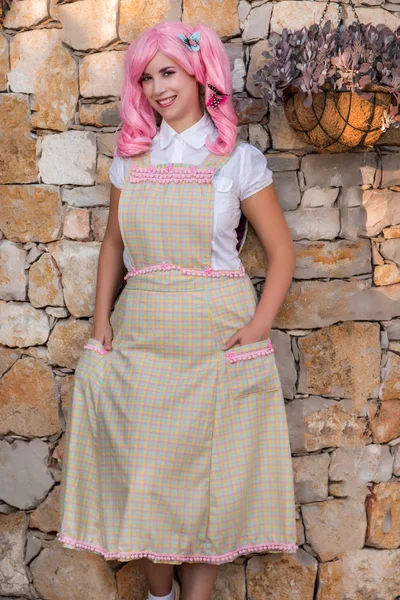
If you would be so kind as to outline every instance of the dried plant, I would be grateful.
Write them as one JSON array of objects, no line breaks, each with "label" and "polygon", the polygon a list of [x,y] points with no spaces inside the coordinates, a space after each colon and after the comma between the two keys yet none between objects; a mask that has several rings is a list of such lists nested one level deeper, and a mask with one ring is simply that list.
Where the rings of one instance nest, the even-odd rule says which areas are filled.
[{"label": "dried plant", "polygon": [[304,105],[307,107],[312,105],[312,95],[327,89],[340,91],[349,90],[358,94],[365,99],[371,99],[371,90],[376,89],[386,90],[392,94],[393,100],[390,110],[385,113],[383,128],[400,125],[400,27],[395,31],[389,30],[388,26],[356,23],[349,25],[342,24],[339,28],[333,27],[331,22],[327,21],[323,27],[313,23],[311,27],[293,31],[284,28],[281,34],[273,33],[269,39],[269,49],[262,53],[266,60],[262,67],[254,73],[253,78],[263,98],[268,102],[275,104],[283,102],[285,91],[291,88],[305,93]]}]

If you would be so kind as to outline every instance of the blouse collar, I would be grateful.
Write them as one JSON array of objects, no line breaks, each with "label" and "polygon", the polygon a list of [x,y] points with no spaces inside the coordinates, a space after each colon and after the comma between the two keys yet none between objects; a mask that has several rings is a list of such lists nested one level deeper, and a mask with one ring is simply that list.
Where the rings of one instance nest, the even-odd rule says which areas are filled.
[{"label": "blouse collar", "polygon": [[195,149],[199,149],[204,147],[207,136],[212,135],[215,130],[215,126],[212,120],[207,113],[204,113],[203,117],[196,123],[181,133],[179,135],[163,118],[160,128],[160,134],[159,141],[161,149],[165,149],[171,142],[175,136],[179,136],[185,143]]}]

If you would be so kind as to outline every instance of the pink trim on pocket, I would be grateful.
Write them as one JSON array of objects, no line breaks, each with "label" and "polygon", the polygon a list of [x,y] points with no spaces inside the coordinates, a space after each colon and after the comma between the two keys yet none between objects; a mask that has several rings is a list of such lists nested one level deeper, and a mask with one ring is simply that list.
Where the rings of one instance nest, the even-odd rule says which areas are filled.
[{"label": "pink trim on pocket", "polygon": [[101,349],[99,348],[94,345],[90,344],[86,344],[84,347],[84,349],[91,350],[96,352],[102,355],[105,355],[109,353],[110,352],[104,349],[105,348]]},{"label": "pink trim on pocket", "polygon": [[232,350],[227,352],[226,355],[227,360],[232,364],[241,361],[254,359],[260,356],[268,355],[274,353],[274,348],[273,348],[271,340],[268,340],[267,348],[262,348],[257,350],[245,352],[239,353],[241,352],[236,352]]}]

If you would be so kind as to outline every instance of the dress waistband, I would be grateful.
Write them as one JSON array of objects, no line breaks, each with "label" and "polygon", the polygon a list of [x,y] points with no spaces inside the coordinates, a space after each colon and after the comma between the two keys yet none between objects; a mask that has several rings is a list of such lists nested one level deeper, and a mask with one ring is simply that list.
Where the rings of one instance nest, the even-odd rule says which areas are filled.
[{"label": "dress waistband", "polygon": [[159,264],[152,265],[138,269],[134,268],[125,275],[124,279],[126,280],[133,277],[158,271],[178,271],[183,275],[187,275],[205,277],[231,277],[229,278],[245,277],[246,273],[242,264],[238,270],[215,270],[210,267],[203,269],[193,269],[167,263],[165,261]]}]

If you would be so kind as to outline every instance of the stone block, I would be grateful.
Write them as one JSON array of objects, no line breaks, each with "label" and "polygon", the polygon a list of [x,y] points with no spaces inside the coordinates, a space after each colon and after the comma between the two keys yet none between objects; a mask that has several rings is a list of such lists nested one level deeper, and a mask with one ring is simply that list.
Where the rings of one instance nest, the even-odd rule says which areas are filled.
[{"label": "stone block", "polygon": [[325,500],[328,495],[328,471],[330,460],[329,454],[319,454],[321,455],[294,457],[293,461],[294,486],[295,492],[295,502],[301,504]]},{"label": "stone block", "polygon": [[400,270],[398,266],[393,264],[385,264],[376,266],[374,272],[374,282],[376,286],[382,286],[391,285],[395,284],[400,283]]},{"label": "stone block", "polygon": [[68,210],[65,216],[63,232],[64,237],[81,241],[89,241],[90,229],[90,213],[88,210],[80,208],[73,208]]},{"label": "stone block", "polygon": [[392,225],[396,225],[400,223],[400,193],[395,191],[387,190],[366,190],[363,195],[363,209],[364,213],[362,222],[364,226],[361,230],[361,234],[372,237],[376,236],[386,227]]},{"label": "stone block", "polygon": [[393,262],[400,266],[400,238],[391,238],[393,239],[388,239],[382,242],[379,249],[380,253],[384,258]]},{"label": "stone block", "polygon": [[31,120],[29,106],[29,100],[27,96],[14,94],[2,94],[0,97],[0,133],[2,141],[2,151],[0,154],[0,184],[33,183],[37,181],[38,175],[36,161],[36,140],[32,138],[31,131]]},{"label": "stone block", "polygon": [[119,23],[118,29],[120,39],[129,43],[135,39],[144,31],[150,27],[162,21],[170,20],[175,21],[180,21],[182,13],[181,4],[178,0],[142,0],[121,0],[120,4]]},{"label": "stone block", "polygon": [[377,159],[375,153],[356,154],[342,153],[340,154],[314,154],[305,156],[301,162],[301,168],[304,175],[307,188],[314,187],[349,187],[363,184],[363,168],[366,168],[375,170],[377,166]]},{"label": "stone block", "polygon": [[[381,358],[380,329],[378,324],[372,323],[347,322],[339,325],[335,325],[319,330],[299,339],[300,363],[300,375],[298,389],[299,393],[318,394],[325,396],[351,398],[355,408],[361,410],[367,399],[373,397],[380,383],[380,362]],[[356,347],[358,352],[353,352]]]},{"label": "stone block", "polygon": [[[11,444],[4,440],[0,440],[0,497],[10,505],[21,510],[26,510],[34,508],[44,500],[50,490],[54,485],[54,481],[47,467],[48,454],[49,446],[38,438],[31,441],[16,440]],[[1,592],[5,590],[0,587]]]},{"label": "stone block", "polygon": [[302,505],[302,512],[306,533],[306,539],[321,561],[326,562],[334,559],[344,552],[355,551],[363,547],[367,525],[364,503],[351,499],[334,499],[323,502],[319,502]]},{"label": "stone block", "polygon": [[267,113],[268,108],[261,99],[254,98],[248,97],[233,97],[233,103],[234,107],[239,120],[239,124],[248,124],[258,122],[260,122]]},{"label": "stone block", "polygon": [[[248,560],[246,569],[247,581],[247,591],[249,599],[254,600],[285,600],[290,597],[305,600],[313,600],[313,593],[316,581],[318,564],[315,558],[301,548],[294,554],[270,554],[254,556]],[[290,596],[287,595],[290,589]]]},{"label": "stone block", "polygon": [[297,375],[294,358],[291,348],[291,338],[287,333],[277,330],[271,330],[270,337],[274,348],[276,361],[282,387],[284,397],[288,399],[293,399],[295,391],[295,386],[297,378]]},{"label": "stone block", "polygon": [[339,209],[335,208],[301,208],[296,210],[292,210],[285,212],[285,218],[293,239],[298,240],[304,239],[315,240],[325,239],[330,240],[334,239],[339,233],[340,228]]},{"label": "stone block", "polygon": [[371,496],[367,500],[367,508],[368,524],[366,545],[379,548],[394,549],[400,546],[400,481],[391,481],[393,482],[380,483],[373,488]]},{"label": "stone block", "polygon": [[266,155],[267,163],[269,168],[274,172],[291,171],[296,171],[299,167],[299,159],[296,155],[288,153],[283,153],[271,152]]},{"label": "stone block", "polygon": [[99,49],[112,43],[117,40],[117,32],[118,0],[83,0],[78,3],[68,3],[57,6],[58,17],[62,25],[62,39],[64,43],[76,50],[80,50]]},{"label": "stone block", "polygon": [[5,15],[4,26],[8,29],[15,29],[33,27],[49,17],[48,6],[47,0],[26,0],[23,2],[15,2],[10,4],[10,8]]},{"label": "stone block", "polygon": [[190,25],[195,26],[199,24],[207,25],[216,31],[219,37],[233,37],[240,33],[236,0],[210,0],[206,3],[200,3],[195,0],[183,0],[183,10],[182,21]]},{"label": "stone block", "polygon": [[[305,27],[309,27],[314,23],[318,23],[322,15],[324,8],[323,3],[304,0],[300,4],[295,0],[283,0],[274,5],[270,28],[271,32],[276,32],[281,33],[284,28],[295,30]],[[325,20],[329,19],[335,23],[337,19],[337,10],[334,6],[330,5],[326,14]]]},{"label": "stone block", "polygon": [[[0,593],[5,597],[18,595],[19,596],[23,595],[29,598],[31,597],[30,585],[23,558],[24,554],[26,530],[27,530],[27,519],[24,513],[20,511],[16,511],[9,514],[0,514],[0,533],[3,551],[0,556]],[[4,441],[0,441],[0,445],[8,444]]]},{"label": "stone block", "polygon": [[47,533],[50,532],[58,532],[60,528],[60,485],[56,485],[45,499],[30,516],[30,527],[35,528]]},{"label": "stone block", "polygon": [[[34,102],[31,120],[33,127],[61,131],[66,131],[74,118],[76,105],[79,93],[78,86],[78,72],[75,60],[62,44],[62,30],[54,28],[49,29],[43,28],[19,33],[11,39],[10,48],[11,69],[9,75],[9,81],[12,91],[27,94],[33,94]],[[21,2],[12,4],[18,6]],[[61,95],[60,89],[64,90]]]},{"label": "stone block", "polygon": [[9,50],[8,41],[6,37],[2,34],[0,34],[0,91],[7,91],[7,86],[9,67]]},{"label": "stone block", "polygon": [[392,352],[388,352],[388,359],[385,366],[384,375],[380,392],[380,396],[383,401],[390,400],[400,399],[400,356]]},{"label": "stone block", "polygon": [[246,43],[251,43],[264,38],[268,36],[270,20],[273,6],[272,3],[268,2],[263,4],[257,5],[252,8],[246,22],[242,36],[243,41]]},{"label": "stone block", "polygon": [[316,600],[342,600],[347,597],[352,600],[370,600],[374,598],[381,600],[394,600],[400,588],[400,550],[376,550],[364,548],[341,554],[335,561],[325,563],[320,565],[318,590]]},{"label": "stone block", "polygon": [[339,188],[321,188],[317,187],[305,190],[302,196],[301,203],[301,208],[333,208],[335,204],[337,198],[339,194]]},{"label": "stone block", "polygon": [[97,185],[110,184],[109,172],[112,162],[111,158],[103,154],[99,154],[97,162],[97,172],[96,183]]},{"label": "stone block", "polygon": [[309,329],[327,326],[342,321],[359,320],[363,321],[388,320],[400,315],[400,284],[375,288],[371,287],[371,282],[367,280],[358,280],[344,281],[334,280],[325,282],[312,280],[293,283],[275,320],[274,327],[285,329]]},{"label": "stone block", "polygon": [[371,482],[388,482],[391,478],[394,459],[388,446],[374,444],[370,444],[361,448],[339,448],[333,451],[331,455],[331,461],[329,469],[329,480],[333,482],[350,482],[359,486],[365,486]]},{"label": "stone block", "polygon": [[295,210],[300,202],[300,190],[296,171],[291,171],[289,172],[280,172],[274,173],[273,179],[281,208],[285,211]]},{"label": "stone block", "polygon": [[257,148],[263,153],[270,145],[270,140],[269,135],[266,129],[262,125],[258,124],[249,124],[249,140],[251,144]]},{"label": "stone block", "polygon": [[56,325],[52,332],[48,343],[49,353],[49,363],[55,365],[72,369],[75,369],[85,344],[90,336],[92,326],[87,320],[77,320],[70,318],[70,319],[59,321]]},{"label": "stone block", "polygon": [[62,207],[58,189],[52,186],[40,185],[10,185],[1,187],[1,196],[2,208],[0,212],[0,228],[8,239],[17,242],[49,242],[60,237],[62,222]]},{"label": "stone block", "polygon": [[62,201],[72,206],[81,207],[108,206],[110,199],[110,192],[111,186],[104,183],[103,185],[99,185],[87,187],[78,187],[70,189],[63,188],[61,197]]},{"label": "stone block", "polygon": [[0,346],[0,378],[12,367],[12,365],[16,362],[20,356],[20,352],[15,349],[11,349]]},{"label": "stone block", "polygon": [[148,588],[143,571],[138,561],[129,561],[120,568],[116,573],[116,577],[118,592],[118,600],[143,600],[148,594]]},{"label": "stone block", "polygon": [[27,347],[40,344],[44,344],[47,341],[50,329],[47,315],[41,310],[34,308],[27,303],[6,302],[0,301],[0,344],[12,347]]},{"label": "stone block", "polygon": [[370,427],[372,434],[373,443],[386,443],[399,437],[400,437],[400,403],[398,399],[394,400],[386,400],[379,405],[375,402],[370,403],[369,411]]},{"label": "stone block", "polygon": [[26,251],[21,248],[16,244],[7,240],[0,240],[0,300],[16,300],[23,301],[26,299],[27,282],[27,274],[25,270]]},{"label": "stone block", "polygon": [[[71,130],[60,134],[44,136],[42,143],[42,155],[39,161],[39,169],[44,182],[59,185],[65,184],[78,185],[92,185],[95,180],[96,158],[96,135],[92,132]],[[84,0],[78,4],[81,5]]]},{"label": "stone block", "polygon": [[45,547],[39,555],[30,564],[35,588],[42,597],[55,599],[70,598],[76,600],[116,600],[116,585],[115,578],[112,568],[102,556],[92,552],[81,550],[71,550],[60,547],[60,543],[52,542],[47,542]]},{"label": "stone block", "polygon": [[[311,151],[315,149],[312,146],[305,143],[301,138],[297,137],[296,133],[290,126],[285,116],[283,106],[277,105],[278,106],[270,105],[270,116],[268,124],[274,150],[290,151],[297,150]],[[274,6],[274,10],[279,6],[285,3],[286,0],[283,0]],[[251,87],[249,91],[254,94]],[[328,184],[324,183],[323,186]],[[302,0],[303,2],[307,0]]]},{"label": "stone block", "polygon": [[27,357],[16,362],[0,381],[0,434],[5,435],[11,433],[28,437],[53,435],[59,430],[58,413],[58,401],[56,395],[54,377],[50,368],[43,361]]},{"label": "stone block", "polygon": [[372,269],[371,260],[371,246],[369,241],[361,239],[356,241],[350,241],[342,240],[330,242],[321,241],[309,242],[295,242],[296,258],[296,264],[295,279],[332,278],[343,278],[361,274],[370,273]]},{"label": "stone block", "polygon": [[61,282],[61,275],[54,260],[49,253],[44,253],[31,267],[29,273],[29,289],[28,293],[31,304],[36,308],[48,306],[64,306],[63,292]]},{"label": "stone block", "polygon": [[94,311],[97,272],[97,268],[100,249],[101,244],[94,242],[83,243],[65,240],[48,245],[49,252],[55,260],[59,269],[61,272],[65,303],[68,309],[73,316],[78,318],[92,316]]},{"label": "stone block", "polygon": [[246,67],[244,61],[244,47],[242,43],[234,39],[232,42],[224,44],[225,49],[227,53],[230,65],[231,71],[233,90],[234,93],[243,92],[245,87]]},{"label": "stone block", "polygon": [[102,104],[89,104],[83,103],[80,107],[79,116],[81,125],[90,125],[96,127],[116,127],[120,124],[121,120],[119,109],[119,102],[109,102]]},{"label": "stone block", "polygon": [[311,396],[307,398],[299,398],[287,403],[286,410],[291,449],[292,453],[317,451],[326,448],[343,446],[356,448],[365,446],[368,442],[366,434],[366,419],[358,418],[358,412],[352,408],[351,401],[345,400],[340,402],[315,396]]},{"label": "stone block", "polygon": [[92,229],[94,237],[96,241],[103,241],[108,219],[109,212],[108,208],[94,208],[92,211]]},{"label": "stone block", "polygon": [[81,95],[85,98],[90,98],[110,96],[120,96],[123,78],[123,68],[125,53],[124,51],[104,51],[84,56],[79,64],[79,83]]}]

